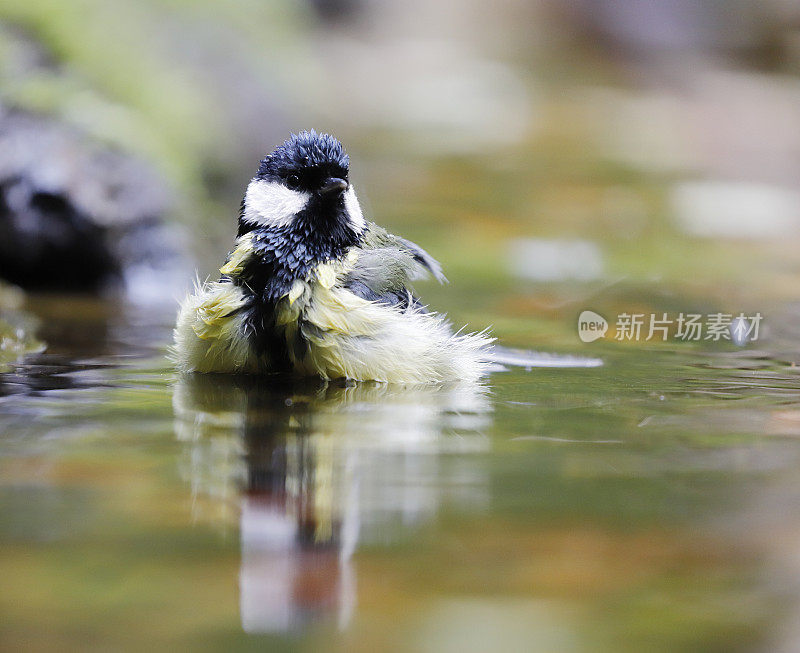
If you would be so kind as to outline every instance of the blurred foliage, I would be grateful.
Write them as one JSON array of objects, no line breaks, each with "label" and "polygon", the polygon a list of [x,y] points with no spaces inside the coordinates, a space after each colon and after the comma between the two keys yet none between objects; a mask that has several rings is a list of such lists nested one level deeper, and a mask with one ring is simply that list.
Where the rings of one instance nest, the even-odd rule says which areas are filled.
[{"label": "blurred foliage", "polygon": [[[182,218],[218,238],[220,216],[236,214],[232,207],[219,203],[219,194],[235,179],[237,193],[258,159],[243,159],[243,155],[264,149],[264,143],[250,144],[254,136],[282,137],[285,129],[280,113],[292,104],[289,84],[295,66],[275,66],[275,60],[296,62],[297,69],[303,65],[297,23],[298,9],[291,4],[244,1],[231,3],[84,1],[65,3],[37,0],[28,3],[0,2],[0,60],[3,73],[1,99],[10,104],[48,113],[84,129],[90,135],[142,156],[157,166],[175,188]],[[266,110],[261,127],[252,118],[242,125],[241,111],[254,111],[253,104]],[[263,89],[274,86],[274,106]]]},{"label": "blurred foliage", "polygon": [[[172,183],[177,201],[177,215],[191,227],[199,248],[201,276],[213,271],[231,242],[238,200],[259,158],[293,129],[312,127],[334,130],[353,154],[353,174],[368,215],[426,246],[443,261],[451,279],[504,284],[519,276],[508,262],[508,243],[520,237],[587,239],[601,246],[603,279],[686,285],[693,294],[713,294],[721,284],[783,298],[793,294],[798,282],[794,259],[798,238],[745,239],[723,233],[707,239],[687,234],[676,224],[672,190],[683,179],[724,177],[784,182],[792,173],[793,141],[786,138],[784,154],[779,136],[758,139],[757,130],[740,130],[736,117],[754,112],[754,124],[798,129],[786,112],[795,103],[791,71],[792,13],[775,2],[748,12],[746,1],[727,12],[712,3],[697,3],[694,9],[659,1],[656,15],[632,10],[629,22],[609,21],[620,12],[613,3],[507,3],[497,12],[477,3],[452,21],[446,3],[402,8],[371,3],[337,4],[242,0],[227,2],[84,0],[73,2],[0,0],[0,101],[42,111],[81,127],[89,134],[147,158]],[[786,64],[764,75],[757,70],[764,52],[779,52]],[[649,29],[660,46],[644,57],[637,53]],[[688,21],[689,52],[673,26]],[[738,73],[732,79],[714,52]]]}]

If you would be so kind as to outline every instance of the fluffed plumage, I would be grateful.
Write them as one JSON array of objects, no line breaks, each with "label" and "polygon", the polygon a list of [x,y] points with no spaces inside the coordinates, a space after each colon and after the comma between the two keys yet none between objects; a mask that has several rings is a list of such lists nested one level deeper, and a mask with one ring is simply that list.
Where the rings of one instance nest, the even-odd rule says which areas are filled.
[{"label": "fluffed plumage", "polygon": [[304,375],[413,384],[476,379],[484,373],[491,339],[482,334],[454,333],[444,316],[428,311],[409,288],[412,281],[432,275],[441,282],[445,281],[440,264],[420,247],[365,220],[348,177],[349,160],[340,143],[331,136],[312,131],[295,135],[262,161],[257,174],[251,181],[241,207],[237,244],[222,267],[220,280],[199,285],[181,306],[175,331],[174,360],[180,371],[246,373],[290,372]]}]

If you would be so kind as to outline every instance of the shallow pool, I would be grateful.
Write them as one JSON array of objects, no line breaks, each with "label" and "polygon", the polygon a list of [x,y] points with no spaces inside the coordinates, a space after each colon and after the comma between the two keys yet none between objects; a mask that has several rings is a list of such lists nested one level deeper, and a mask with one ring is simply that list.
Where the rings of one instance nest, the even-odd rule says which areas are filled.
[{"label": "shallow pool", "polygon": [[[571,307],[550,313],[549,339],[539,349],[602,359],[602,367],[512,369],[493,374],[484,385],[408,388],[214,376],[177,379],[164,358],[174,312],[71,298],[42,298],[29,302],[49,349],[7,369],[0,379],[0,573],[3,579],[1,640],[4,650],[239,649],[483,651],[797,650],[800,607],[800,380],[785,335],[740,349],[578,341]],[[616,291],[608,306],[642,301],[636,294]],[[497,297],[470,295],[473,304],[497,305]],[[515,317],[516,331],[524,333],[528,317]],[[510,333],[509,317],[496,316]]]}]

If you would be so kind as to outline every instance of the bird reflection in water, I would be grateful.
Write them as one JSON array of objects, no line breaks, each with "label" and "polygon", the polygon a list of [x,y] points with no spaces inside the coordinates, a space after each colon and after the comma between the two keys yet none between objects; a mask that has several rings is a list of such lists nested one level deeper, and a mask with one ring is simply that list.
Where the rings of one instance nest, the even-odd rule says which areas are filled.
[{"label": "bird reflection in water", "polygon": [[491,422],[491,404],[484,387],[475,384],[406,388],[373,383],[350,385],[276,378],[250,378],[194,374],[180,379],[174,389],[176,436],[186,443],[184,473],[191,484],[195,518],[211,518],[224,524],[238,514],[241,546],[240,607],[243,630],[251,633],[290,631],[318,618],[334,615],[342,628],[350,621],[356,601],[356,582],[352,556],[358,543],[385,544],[415,525],[432,519],[443,504],[477,510],[488,503],[487,478],[478,453],[489,449],[489,440],[483,433]]}]

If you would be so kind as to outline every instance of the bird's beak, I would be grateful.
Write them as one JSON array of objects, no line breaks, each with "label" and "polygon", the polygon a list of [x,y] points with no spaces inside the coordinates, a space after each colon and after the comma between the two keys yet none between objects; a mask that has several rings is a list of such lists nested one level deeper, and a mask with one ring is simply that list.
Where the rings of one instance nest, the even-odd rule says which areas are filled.
[{"label": "bird's beak", "polygon": [[348,183],[344,180],[340,178],[328,178],[320,190],[320,194],[326,195],[346,190],[348,187]]}]

